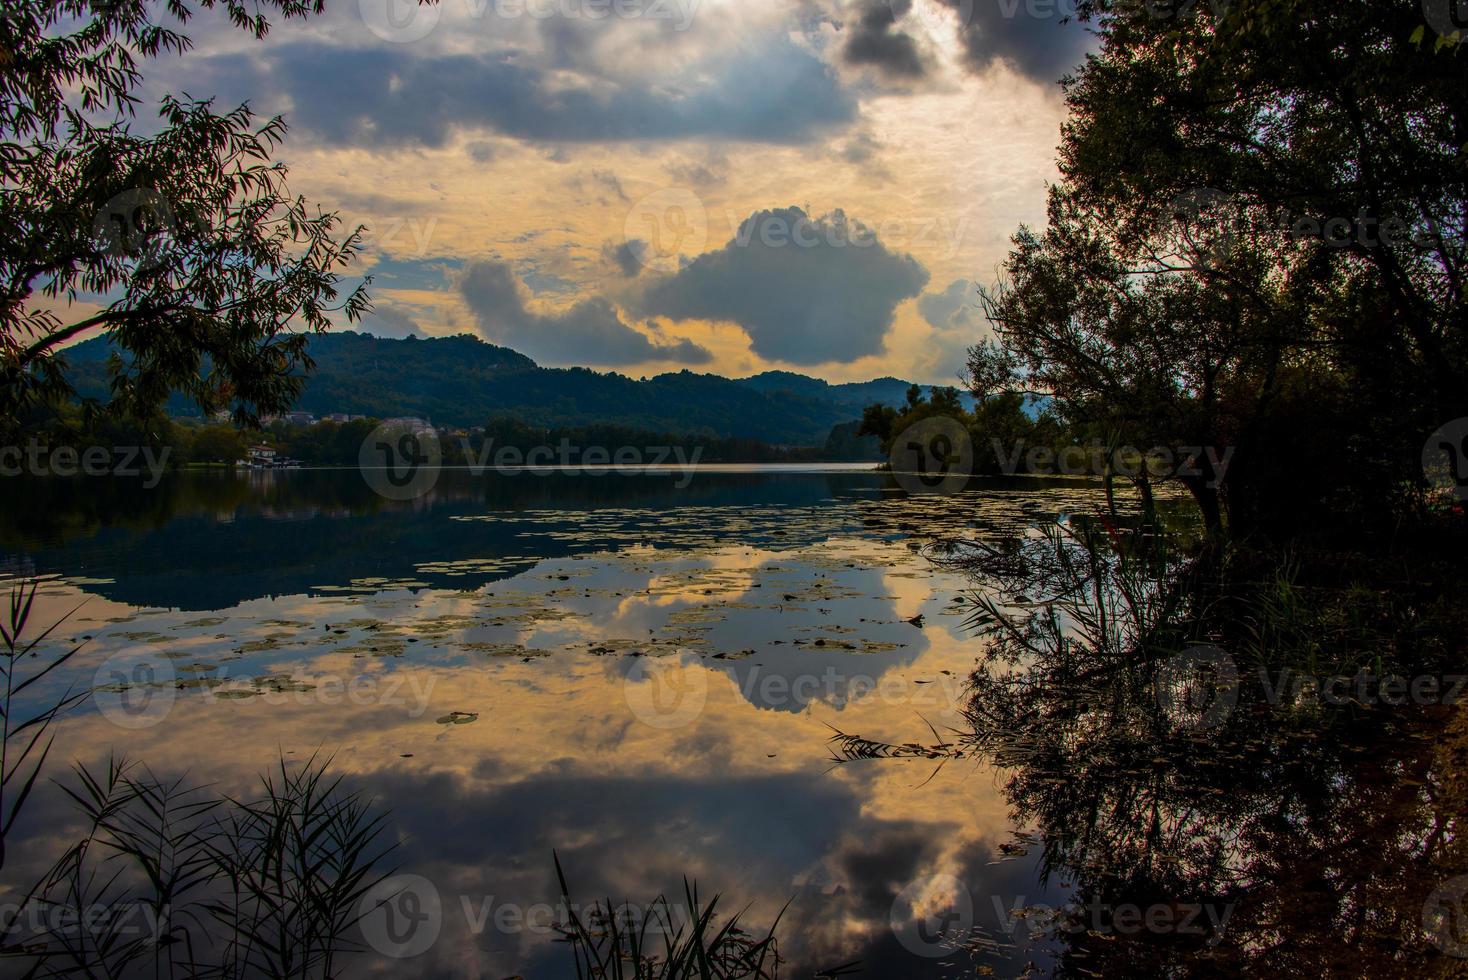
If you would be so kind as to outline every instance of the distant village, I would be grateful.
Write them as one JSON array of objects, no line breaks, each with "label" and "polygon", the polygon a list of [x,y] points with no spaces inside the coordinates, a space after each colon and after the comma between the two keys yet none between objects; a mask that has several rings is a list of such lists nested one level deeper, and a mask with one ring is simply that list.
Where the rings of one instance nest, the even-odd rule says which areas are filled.
[{"label": "distant village", "polygon": [[[341,425],[372,420],[369,416],[343,413],[331,413],[319,418],[312,413],[298,411],[260,417],[262,428],[280,425],[307,427],[325,423]],[[245,458],[236,461],[237,468],[273,470],[301,468],[302,461],[281,455],[275,447],[262,443],[247,447]],[[400,417],[380,420],[380,425],[399,427],[420,431],[431,430],[445,438],[458,438],[485,431],[482,426],[469,429],[458,427],[434,427],[430,421],[415,417]],[[233,419],[228,411],[215,413],[214,422],[227,423]]]}]

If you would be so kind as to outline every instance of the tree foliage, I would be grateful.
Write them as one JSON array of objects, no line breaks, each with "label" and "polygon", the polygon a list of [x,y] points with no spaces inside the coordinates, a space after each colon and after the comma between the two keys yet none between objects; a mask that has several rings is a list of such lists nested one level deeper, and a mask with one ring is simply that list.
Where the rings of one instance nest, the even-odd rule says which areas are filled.
[{"label": "tree foliage", "polygon": [[262,38],[270,27],[267,12],[295,21],[322,12],[325,0],[172,0],[160,5],[138,0],[10,0],[0,18],[0,304],[0,421],[10,420],[25,403],[69,395],[58,352],[67,342],[104,330],[122,351],[110,366],[110,402],[132,412],[153,410],[178,389],[209,411],[229,406],[241,421],[288,407],[300,389],[307,334],[328,328],[336,312],[353,321],[368,308],[364,284],[343,292],[340,272],[360,249],[360,230],[340,234],[341,219],[289,194],[284,165],[271,159],[287,129],[282,118],[261,119],[246,105],[222,110],[210,100],[165,94],[156,108],[158,122],[140,127],[142,68],[150,59],[187,52],[191,41],[179,30],[201,11],[221,11],[239,29]]},{"label": "tree foliage", "polygon": [[909,391],[905,405],[899,408],[878,403],[867,406],[856,430],[856,435],[876,438],[883,456],[891,455],[895,443],[903,433],[929,419],[947,418],[957,421],[967,429],[974,448],[974,472],[988,475],[1028,473],[1026,452],[1034,448],[1055,451],[1073,442],[1071,435],[1049,411],[1032,415],[1026,411],[1026,399],[1018,393],[999,393],[978,401],[970,412],[963,407],[959,391],[953,387],[935,386],[928,397],[915,384]]}]

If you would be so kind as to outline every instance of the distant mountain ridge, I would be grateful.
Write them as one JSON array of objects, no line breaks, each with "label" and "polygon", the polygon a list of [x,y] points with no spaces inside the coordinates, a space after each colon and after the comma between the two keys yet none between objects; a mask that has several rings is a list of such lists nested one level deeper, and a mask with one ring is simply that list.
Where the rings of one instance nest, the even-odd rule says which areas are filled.
[{"label": "distant mountain ridge", "polygon": [[[889,404],[895,407],[903,403],[912,382],[888,376],[868,381],[833,384],[820,379],[786,371],[771,371],[736,381],[764,392],[790,391],[804,396],[855,408],[858,414],[868,405],[875,403]],[[961,400],[966,408],[972,408],[973,397],[965,392],[961,392]],[[931,392],[933,386],[921,386],[925,394]]]},{"label": "distant mountain ridge", "polygon": [[[775,445],[823,445],[834,426],[858,419],[866,404],[901,404],[911,383],[890,377],[839,385],[791,372],[774,371],[739,380],[684,371],[638,380],[619,373],[576,368],[543,368],[521,353],[466,335],[442,338],[389,339],[348,331],[312,336],[308,350],[316,365],[296,407],[315,414],[343,413],[383,418],[405,416],[428,418],[438,425],[476,426],[497,415],[512,415],[534,425],[563,426],[611,423],[658,432],[701,433],[758,440]],[[96,338],[63,351],[74,384],[82,396],[106,399],[105,362],[114,349],[106,338]],[[197,407],[177,396],[168,407],[176,415],[197,415]]]}]

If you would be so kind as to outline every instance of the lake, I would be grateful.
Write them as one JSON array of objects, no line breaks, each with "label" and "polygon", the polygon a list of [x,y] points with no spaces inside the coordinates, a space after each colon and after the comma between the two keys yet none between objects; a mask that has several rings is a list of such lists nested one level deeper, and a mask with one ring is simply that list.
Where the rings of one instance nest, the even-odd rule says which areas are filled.
[{"label": "lake", "polygon": [[[179,472],[150,489],[125,480],[9,481],[0,532],[0,571],[43,581],[36,619],[45,626],[71,612],[47,645],[85,644],[45,695],[74,682],[97,692],[62,720],[47,775],[65,779],[64,759],[102,766],[112,752],[243,795],[283,757],[291,767],[328,755],[335,771],[386,809],[395,865],[423,920],[372,925],[349,975],[557,978],[573,974],[568,949],[548,926],[559,895],[553,855],[559,856],[576,898],[644,906],[661,893],[681,904],[685,877],[761,931],[789,901],[778,934],[790,977],[860,960],[866,977],[940,977],[981,964],[1004,976],[1049,964],[1055,951],[1017,926],[1011,910],[1066,901],[1063,885],[1042,879],[1026,826],[1014,826],[999,787],[1004,775],[981,761],[912,759],[834,764],[830,740],[835,730],[903,744],[957,727],[977,643],[964,626],[970,581],[928,560],[923,547],[935,537],[1015,537],[1066,514],[1094,512],[1105,503],[1099,485],[1076,481],[992,480],[955,495],[912,496],[865,466],[700,468],[680,487],[671,474],[479,474],[445,470],[431,494],[404,503],[383,499],[355,471]],[[79,819],[55,785],[44,786],[27,806],[5,876],[12,883],[35,877],[80,830]],[[977,945],[958,953],[924,923],[961,881]]]}]

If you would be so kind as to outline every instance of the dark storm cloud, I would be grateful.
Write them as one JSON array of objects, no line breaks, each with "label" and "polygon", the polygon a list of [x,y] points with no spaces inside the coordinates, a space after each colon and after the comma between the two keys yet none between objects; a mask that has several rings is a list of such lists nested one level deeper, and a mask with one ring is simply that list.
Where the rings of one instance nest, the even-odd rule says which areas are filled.
[{"label": "dark storm cloud", "polygon": [[850,65],[873,66],[890,76],[901,78],[920,78],[926,73],[926,62],[913,39],[907,34],[894,30],[899,14],[907,12],[911,0],[866,0],[860,16],[843,49],[843,58]]},{"label": "dark storm cloud", "polygon": [[1079,65],[1092,42],[1091,36],[1074,17],[1074,0],[935,0],[957,12],[967,63],[971,69],[982,73],[998,63],[1003,63],[1039,82],[1052,84]]},{"label": "dark storm cloud", "polygon": [[[856,118],[856,102],[819,58],[782,37],[757,49],[744,50],[708,70],[708,77],[682,86],[674,78],[651,86],[588,76],[580,86],[568,87],[561,73],[489,54],[415,58],[405,51],[384,48],[350,49],[315,43],[294,43],[272,50],[268,68],[254,73],[255,96],[293,97],[288,119],[297,132],[307,131],[325,143],[368,147],[441,146],[460,130],[496,130],[509,136],[545,142],[593,142],[698,138],[724,138],[773,143],[805,143]],[[230,63],[201,68],[202,76],[223,77],[240,66],[232,56],[220,56]]]},{"label": "dark storm cloud", "polygon": [[763,357],[804,365],[836,361],[845,362],[882,352],[897,304],[921,292],[929,273],[909,255],[890,252],[869,231],[840,212],[813,220],[801,208],[757,212],[744,222],[733,240],[721,249],[701,255],[671,277],[652,286],[643,297],[646,313],[674,318],[725,321],[738,324],[749,336],[753,350]]},{"label": "dark storm cloud", "polygon": [[565,365],[593,365],[618,366],[653,361],[673,361],[686,364],[708,363],[713,357],[706,349],[685,339],[669,343],[655,343],[623,322],[615,306],[599,297],[586,300],[559,314],[538,314],[526,309],[522,287],[506,264],[486,261],[472,264],[459,280],[459,288],[486,338],[507,345],[542,363]]}]

